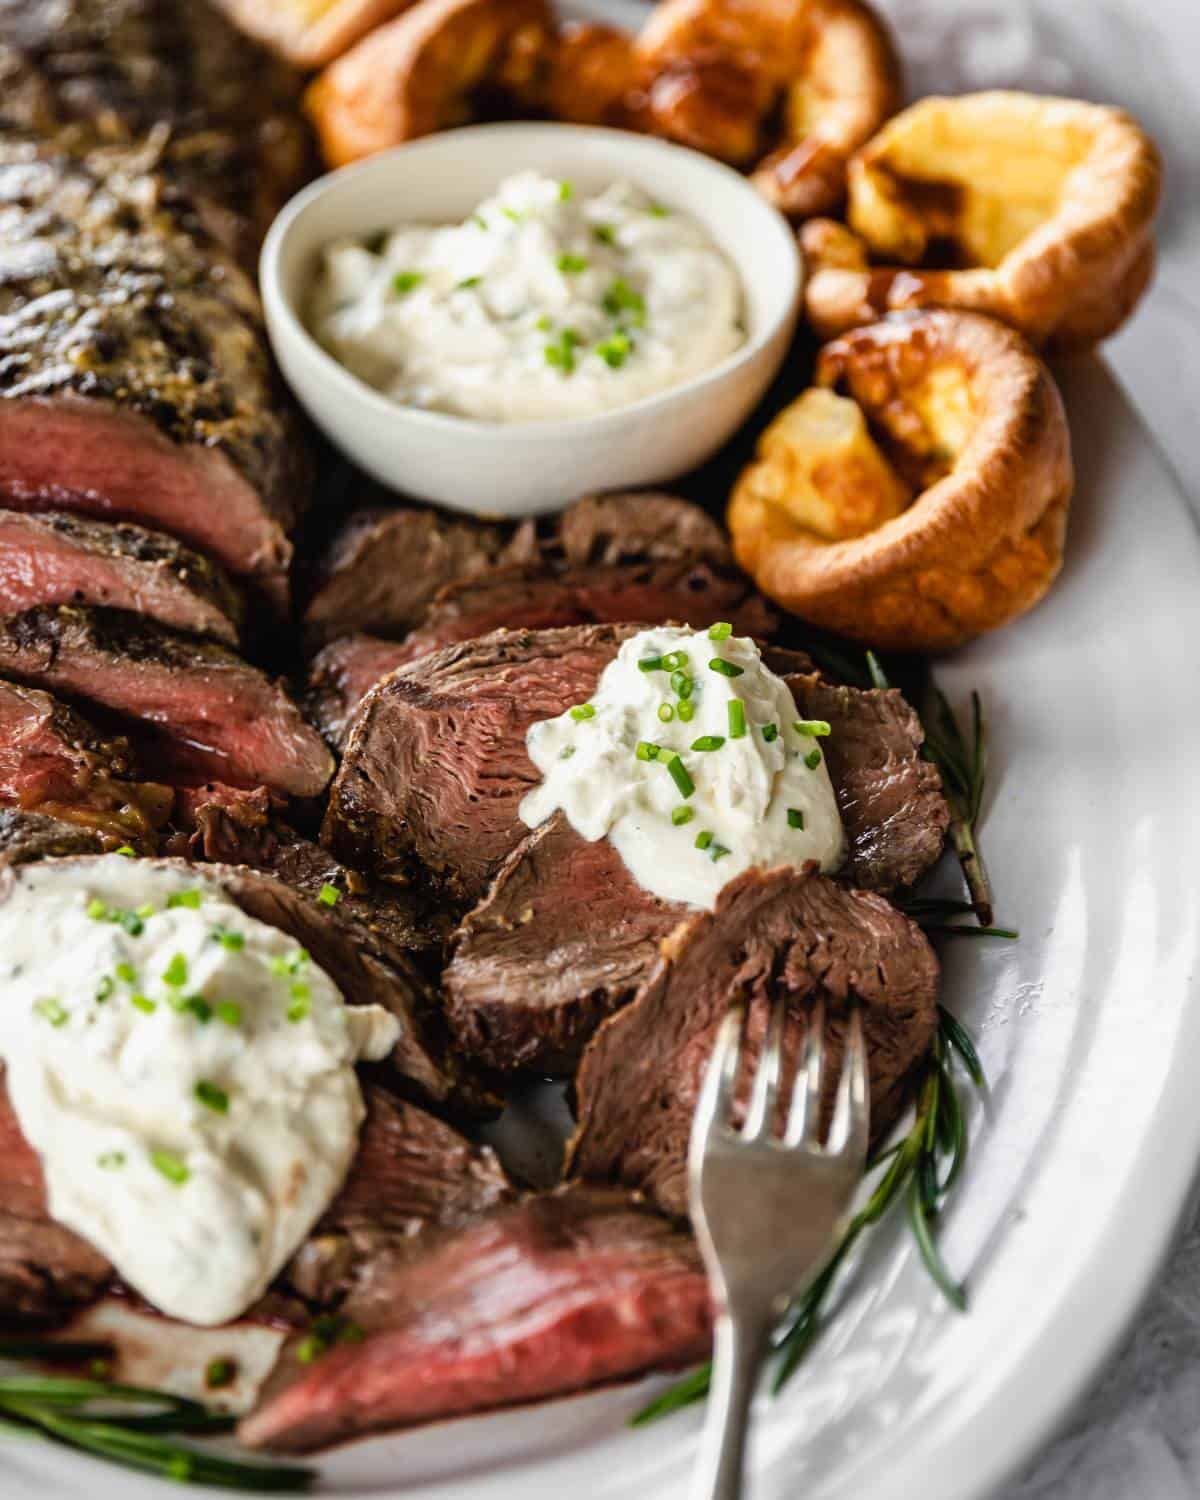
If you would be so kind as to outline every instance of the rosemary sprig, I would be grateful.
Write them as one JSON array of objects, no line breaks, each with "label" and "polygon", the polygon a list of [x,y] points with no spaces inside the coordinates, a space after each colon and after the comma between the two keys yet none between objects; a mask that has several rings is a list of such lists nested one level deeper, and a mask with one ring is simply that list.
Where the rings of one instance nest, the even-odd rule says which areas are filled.
[{"label": "rosemary sprig", "polygon": [[[967,1152],[967,1127],[955,1080],[955,1056],[976,1088],[985,1087],[984,1072],[967,1032],[944,1007],[939,1007],[938,1031],[918,1090],[915,1116],[905,1136],[868,1162],[868,1171],[885,1169],[866,1203],[851,1220],[817,1279],[797,1302],[774,1340],[778,1359],[771,1386],[777,1393],[797,1368],[823,1328],[829,1297],[842,1265],[865,1230],[880,1221],[901,1196],[906,1199],[909,1221],[917,1247],[933,1281],[958,1311],[966,1307],[966,1292],[945,1266],[935,1240],[935,1224],[948,1195],[960,1176]],[[633,1426],[646,1425],[705,1398],[709,1389],[712,1364],[706,1364],[683,1378],[633,1416]]]},{"label": "rosemary sprig", "polygon": [[[0,1431],[40,1434],[60,1444],[82,1450],[124,1466],[177,1481],[254,1492],[307,1491],[316,1479],[314,1470],[292,1466],[258,1465],[227,1459],[167,1440],[166,1433],[207,1434],[230,1431],[234,1420],[191,1399],[129,1385],[79,1377],[23,1373],[0,1376]],[[7,1358],[78,1360],[92,1357],[97,1349],[110,1352],[105,1345],[13,1340],[0,1341],[0,1353]]]},{"label": "rosemary sprig", "polygon": [[964,735],[949,704],[930,674],[920,712],[926,735],[925,752],[938,768],[951,812],[950,838],[961,865],[976,917],[981,927],[992,927],[995,904],[978,845],[977,828],[982,806],[986,766],[986,739],[979,693],[971,693],[971,728],[969,738]]}]

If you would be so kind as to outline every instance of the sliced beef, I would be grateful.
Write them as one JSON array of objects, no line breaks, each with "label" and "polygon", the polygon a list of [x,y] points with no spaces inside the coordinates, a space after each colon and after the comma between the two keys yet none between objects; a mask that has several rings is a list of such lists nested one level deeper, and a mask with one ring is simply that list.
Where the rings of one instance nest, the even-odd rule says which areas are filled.
[{"label": "sliced beef", "polygon": [[499,561],[529,561],[534,547],[532,528],[527,524],[514,533],[507,527],[445,516],[431,509],[371,508],[355,512],[335,536],[320,566],[315,587],[304,614],[309,637],[318,641],[355,631],[368,631],[392,637],[403,636],[420,624],[432,600],[445,585],[475,577]]},{"label": "sliced beef", "polygon": [[43,691],[0,679],[0,801],[27,810],[39,809],[54,818],[75,823],[117,843],[132,842],[140,848],[152,852],[156,833],[172,809],[173,795],[171,788],[139,779],[129,741],[123,737],[105,738],[75,710]]},{"label": "sliced beef", "polygon": [[47,607],[33,609],[0,623],[0,671],[22,681],[43,685],[97,704],[126,720],[156,732],[180,762],[248,786],[263,784],[288,795],[310,797],[322,792],[333,770],[329,752],[282,687],[220,645],[173,632],[125,611]]},{"label": "sliced beef", "polygon": [[189,202],[138,156],[117,161],[105,152],[87,155],[0,128],[0,498],[10,509],[63,511],[136,522],[173,534],[214,557],[279,608],[286,602],[291,528],[308,494],[305,449],[271,361],[258,301],[251,282],[215,241],[208,240]]},{"label": "sliced beef", "polygon": [[317,654],[310,665],[304,701],[308,714],[330,745],[339,750],[343,748],[359,705],[371,688],[396,667],[407,664],[411,654],[406,644],[384,640],[371,635],[357,633],[335,639]]},{"label": "sliced beef", "polygon": [[71,1231],[53,1221],[48,1214],[40,1159],[22,1136],[0,1073],[0,1324],[49,1323],[65,1320],[73,1308],[98,1296],[110,1280],[112,1269],[104,1257]]},{"label": "sliced beef", "polygon": [[867,889],[888,890],[911,885],[940,858],[950,818],[937,769],[920,755],[925,736],[919,718],[898,690],[863,690],[832,684],[815,673],[787,674],[786,679],[803,717],[829,721],[832,733],[822,743],[848,841],[848,852],[841,876],[851,884]]},{"label": "sliced beef", "polygon": [[129,524],[108,524],[65,513],[26,514],[0,510],[0,615],[12,615],[41,604],[84,604],[119,608],[146,616],[168,626],[236,646],[242,608],[240,597],[218,565],[173,538]]},{"label": "sliced beef", "polygon": [[392,674],[367,695],[355,720],[323,825],[322,840],[345,863],[386,880],[414,883],[430,878],[452,902],[469,903],[481,897],[492,875],[526,832],[518,817],[519,800],[541,779],[525,751],[525,734],[532,722],[556,715],[591,695],[602,670],[635,627],[598,625],[558,631],[505,631],[440,650]]},{"label": "sliced beef", "polygon": [[579,1126],[569,1149],[569,1170],[575,1177],[620,1183],[643,1190],[667,1213],[687,1213],[686,1156],[692,1117],[718,1028],[733,1003],[747,1008],[747,1066],[740,1083],[744,1102],[774,999],[782,996],[789,1010],[784,1042],[784,1098],[788,1093],[813,1003],[822,998],[826,1007],[828,1109],[836,1086],[849,1007],[861,1006],[869,1058],[872,1135],[878,1140],[901,1111],[912,1072],[931,1044],[936,1028],[939,965],[923,933],[879,895],[852,891],[818,874],[783,871],[746,873],[722,890],[715,912],[699,912],[670,937],[655,970],[635,1000],[602,1025],[587,1050],[576,1080]]},{"label": "sliced beef", "polygon": [[457,1045],[480,1064],[498,1070],[534,1069],[555,1074],[572,1070],[585,1044],[602,1020],[632,999],[656,962],[661,942],[693,909],[657,899],[638,885],[612,844],[606,839],[588,843],[558,813],[526,838],[504,862],[484,899],[468,914],[452,941],[452,957],[442,976],[446,1016]]},{"label": "sliced beef", "polygon": [[696,560],[726,565],[732,557],[729,541],[718,524],[704,510],[681,498],[658,492],[631,492],[585,497],[566,509],[558,518],[553,539],[565,562],[572,567],[612,567],[626,562]]},{"label": "sliced beef", "polygon": [[93,830],[43,814],[30,812],[17,808],[0,808],[0,872],[9,867],[46,859],[104,852],[105,841]]},{"label": "sliced beef", "polygon": [[363,1314],[352,1295],[345,1311],[371,1331],[361,1344],[342,1344],[306,1367],[284,1358],[276,1393],[240,1424],[239,1437],[250,1446],[308,1452],[360,1434],[545,1398],[701,1359],[710,1349],[711,1313],[706,1278],[690,1236],[625,1194],[578,1188],[534,1197],[494,1212],[458,1233],[437,1236],[424,1253],[397,1266],[385,1299],[373,1295]]}]

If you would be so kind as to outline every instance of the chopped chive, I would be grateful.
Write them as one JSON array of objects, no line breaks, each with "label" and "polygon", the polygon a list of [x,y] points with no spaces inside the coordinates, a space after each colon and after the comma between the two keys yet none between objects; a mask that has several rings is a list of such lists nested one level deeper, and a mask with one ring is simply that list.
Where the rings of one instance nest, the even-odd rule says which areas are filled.
[{"label": "chopped chive", "polygon": [[731,852],[726,846],[713,842],[709,849],[709,857],[715,863],[721,858],[729,854]]},{"label": "chopped chive", "polygon": [[559,197],[561,201],[569,201],[573,195],[573,186],[569,180],[562,180],[559,185]]},{"label": "chopped chive", "polygon": [[111,975],[105,975],[99,981],[95,991],[94,998],[97,1003],[103,1003],[111,997],[115,987],[115,981]]},{"label": "chopped chive", "polygon": [[578,274],[587,269],[589,263],[585,257],[569,253],[562,253],[557,257],[556,266],[560,273],[571,275]]},{"label": "chopped chive", "polygon": [[115,971],[117,978],[123,982],[131,985],[136,982],[136,972],[133,966],[127,962],[123,961],[116,964]]},{"label": "chopped chive", "polygon": [[672,751],[665,759],[666,767],[682,797],[687,798],[694,794],[695,788],[694,782],[680,755]]},{"label": "chopped chive", "polygon": [[772,743],[778,738],[779,732],[778,726],[774,723],[768,723],[761,726],[761,733],[765,742]]},{"label": "chopped chive", "polygon": [[592,231],[593,236],[598,242],[610,245],[614,244],[615,240],[615,231],[612,225],[606,224],[600,224],[593,226]]},{"label": "chopped chive", "polygon": [[281,977],[285,977],[292,972],[289,960],[282,956],[272,956],[269,961],[268,966],[272,974]]},{"label": "chopped chive", "polygon": [[694,847],[699,850],[707,850],[712,843],[714,836],[711,831],[706,830],[698,833],[694,841]]},{"label": "chopped chive", "polygon": [[90,919],[97,921],[107,920],[108,910],[107,904],[98,898],[93,898],[87,903],[86,914]]},{"label": "chopped chive", "polygon": [[153,1166],[169,1181],[176,1185],[181,1185],[188,1180],[191,1172],[179,1156],[169,1151],[158,1149],[151,1152],[150,1159]]},{"label": "chopped chive", "polygon": [[56,1028],[63,1026],[69,1019],[69,1014],[58,999],[49,997],[41,999],[34,1003],[33,1008],[34,1013],[51,1025]]},{"label": "chopped chive", "polygon": [[814,747],[804,758],[804,763],[807,768],[814,771],[821,763],[822,757],[819,747]]},{"label": "chopped chive", "polygon": [[569,745],[559,751],[558,759],[561,761],[569,760],[575,756],[577,747]]},{"label": "chopped chive", "polygon": [[162,977],[164,983],[172,987],[181,987],[187,983],[188,977],[188,964],[184,955],[177,952],[172,957]]},{"label": "chopped chive", "polygon": [[803,830],[805,825],[803,811],[795,808],[789,808],[787,811],[787,820],[790,827],[796,829]]},{"label": "chopped chive", "polygon": [[310,1001],[306,998],[296,999],[288,1008],[286,1014],[288,1022],[296,1023],[305,1019],[310,1014]]},{"label": "chopped chive", "polygon": [[99,1167],[106,1170],[111,1170],[124,1166],[126,1162],[126,1155],[123,1151],[114,1150],[100,1154],[96,1160]]},{"label": "chopped chive", "polygon": [[633,342],[623,330],[619,330],[595,346],[594,351],[611,369],[618,369],[623,365],[634,347]]},{"label": "chopped chive", "polygon": [[229,1095],[217,1085],[207,1080],[201,1079],[196,1083],[194,1091],[197,1100],[211,1110],[215,1112],[224,1114],[228,1112],[229,1104]]},{"label": "chopped chive", "polygon": [[219,925],[212,931],[211,940],[219,942],[226,950],[235,952],[244,949],[245,943],[244,935],[238,932],[229,930]]},{"label": "chopped chive", "polygon": [[470,289],[478,285],[481,280],[481,276],[475,275],[461,279],[455,286],[455,290],[461,290]]},{"label": "chopped chive", "polygon": [[638,293],[622,278],[616,278],[602,298],[602,306],[610,316],[616,318],[628,313],[631,322],[636,326],[644,325],[646,311],[644,298]]},{"label": "chopped chive", "polygon": [[510,207],[504,207],[502,210],[503,215],[513,222],[520,222],[524,217],[523,213]]},{"label": "chopped chive", "polygon": [[708,635],[711,641],[720,641],[730,638],[733,628],[730,622],[719,621],[709,626]]},{"label": "chopped chive", "polygon": [[831,734],[831,726],[827,721],[819,720],[798,720],[793,722],[793,728],[796,733],[808,737],[824,737]]},{"label": "chopped chive", "polygon": [[290,987],[290,994],[293,999],[308,1000],[311,995],[311,989],[308,983],[301,981],[296,981]]},{"label": "chopped chive", "polygon": [[694,680],[688,672],[680,667],[672,671],[670,681],[672,689],[681,698],[686,699],[691,697],[694,689]]},{"label": "chopped chive", "polygon": [[213,1013],[211,1005],[201,996],[196,995],[184,999],[179,1007],[180,1011],[190,1012],[200,1024],[207,1024],[210,1020]]},{"label": "chopped chive", "polygon": [[235,1028],[242,1024],[242,1009],[240,1005],[231,1001],[220,1001],[213,1008],[213,1012],[217,1018],[225,1024]]},{"label": "chopped chive", "polygon": [[140,1011],[147,1014],[151,1014],[155,1012],[157,1008],[157,1002],[139,993],[133,993],[130,998],[132,1004]]},{"label": "chopped chive", "polygon": [[329,883],[325,883],[321,886],[317,899],[323,904],[329,907],[335,907],[340,900],[341,894],[337,887]]},{"label": "chopped chive", "polygon": [[114,852],[118,855],[125,857],[137,857],[134,848],[127,844],[118,847]]},{"label": "chopped chive", "polygon": [[540,331],[549,331],[552,326],[552,320],[546,315],[542,315],[536,320],[535,327]]},{"label": "chopped chive", "polygon": [[744,668],[736,664],[715,656],[708,663],[709,669],[728,678],[735,678],[744,674]]},{"label": "chopped chive", "polygon": [[544,349],[545,360],[550,366],[561,369],[565,375],[572,373],[576,366],[574,350],[579,341],[574,330],[567,328],[562,330],[557,341],[546,345]]},{"label": "chopped chive", "polygon": [[735,739],[745,737],[747,730],[744,703],[739,699],[731,699],[727,705],[729,737]]},{"label": "chopped chive", "polygon": [[487,227],[486,220],[479,214],[477,213],[472,215],[470,221],[477,227],[486,231]]},{"label": "chopped chive", "polygon": [[589,720],[595,716],[596,712],[595,706],[589,703],[585,703],[571,708],[569,712],[572,719],[578,722]]},{"label": "chopped chive", "polygon": [[147,902],[139,906],[136,910],[135,914],[138,918],[147,919],[155,914],[156,909],[152,903]]},{"label": "chopped chive", "polygon": [[683,699],[677,706],[677,713],[680,720],[684,722],[689,722],[694,718],[695,710],[695,705],[686,699]]},{"label": "chopped chive", "polygon": [[675,710],[671,704],[663,702],[659,707],[657,711],[657,716],[661,722],[669,722],[673,720],[675,716]]},{"label": "chopped chive", "polygon": [[726,737],[715,735],[704,735],[693,741],[690,748],[694,751],[705,752],[716,751],[724,745]]},{"label": "chopped chive", "polygon": [[216,1358],[209,1362],[205,1370],[205,1384],[208,1389],[220,1389],[232,1384],[236,1377],[238,1368],[236,1362],[228,1358]]},{"label": "chopped chive", "polygon": [[670,212],[667,208],[656,202],[652,202],[648,207],[647,211],[651,216],[660,218],[668,216]]},{"label": "chopped chive", "polygon": [[637,664],[640,671],[646,673],[664,670],[664,658],[660,655],[639,659]]},{"label": "chopped chive", "polygon": [[677,650],[663,655],[663,664],[666,669],[673,671],[685,669],[689,663],[688,653],[682,650]]},{"label": "chopped chive", "polygon": [[671,821],[674,826],[682,826],[692,821],[695,815],[694,809],[686,805],[673,808],[671,815]]},{"label": "chopped chive", "polygon": [[296,1345],[295,1356],[298,1361],[304,1364],[311,1363],[327,1350],[328,1344],[325,1339],[315,1334],[308,1334]]},{"label": "chopped chive", "polygon": [[659,757],[660,746],[652,742],[638,741],[635,753],[638,760],[644,762],[654,761]]},{"label": "chopped chive", "polygon": [[166,904],[168,909],[184,908],[197,909],[201,906],[202,893],[197,887],[187,890],[173,893],[169,896]]},{"label": "chopped chive", "polygon": [[424,276],[422,272],[411,270],[398,272],[392,279],[392,287],[395,293],[400,296],[406,295],[423,282]]},{"label": "chopped chive", "polygon": [[140,936],[144,931],[144,924],[141,918],[137,913],[130,911],[117,913],[114,919],[130,936]]}]

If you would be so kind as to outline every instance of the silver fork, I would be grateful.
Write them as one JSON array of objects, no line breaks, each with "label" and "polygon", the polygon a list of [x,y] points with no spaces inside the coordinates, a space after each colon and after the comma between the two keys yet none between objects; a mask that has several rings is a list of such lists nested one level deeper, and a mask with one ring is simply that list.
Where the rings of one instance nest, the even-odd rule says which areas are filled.
[{"label": "silver fork", "polygon": [[785,1001],[774,1005],[742,1132],[732,1126],[744,1014],[741,1007],[732,1008],[721,1028],[700,1095],[691,1133],[688,1168],[691,1216],[712,1286],[717,1313],[713,1372],[706,1426],[693,1482],[691,1500],[737,1500],[741,1496],[746,1429],[758,1370],[772,1334],[788,1303],[807,1289],[824,1265],[842,1227],[865,1165],[869,1128],[866,1052],[858,1008],[852,1011],[834,1111],[826,1143],[820,1142],[820,1103],[825,1049],[823,1004],[814,1005],[782,1138],[773,1129],[779,1110]]}]

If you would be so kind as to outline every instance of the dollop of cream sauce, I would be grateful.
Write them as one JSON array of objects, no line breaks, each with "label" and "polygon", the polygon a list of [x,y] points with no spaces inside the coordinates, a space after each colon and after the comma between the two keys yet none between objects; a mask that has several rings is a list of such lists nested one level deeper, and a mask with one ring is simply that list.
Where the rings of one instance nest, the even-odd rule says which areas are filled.
[{"label": "dollop of cream sauce", "polygon": [[186,873],[114,855],[86,863],[50,862],[20,869],[0,910],[0,1047],[10,1097],[22,1132],[42,1159],[50,1214],[104,1252],[126,1281],[162,1312],[195,1324],[213,1325],[235,1318],[257,1299],[309,1232],[341,1185],[356,1149],[364,1106],[353,1064],[386,1055],[398,1036],[398,1022],[378,1006],[348,1006],[334,982],[285,934],[248,916],[199,871]]},{"label": "dollop of cream sauce", "polygon": [[522,422],[593,415],[667,390],[717,365],[744,341],[741,283],[733,267],[694,218],[657,204],[629,182],[587,196],[561,180],[525,171],[509,178],[462,225],[400,227],[373,245],[341,240],[325,249],[309,308],[309,325],[325,348],[355,375],[402,404],[494,422]]},{"label": "dollop of cream sauce", "polygon": [[823,727],[802,719],[785,681],[765,666],[754,640],[662,626],[631,637],[601,675],[594,697],[558,717],[533,724],[527,734],[527,752],[544,779],[520,804],[522,821],[534,828],[560,808],[585,840],[610,839],[638,883],[658,897],[712,909],[723,886],[749,868],[801,867],[813,859],[827,872],[841,864],[845,851],[844,830],[821,748]]}]

